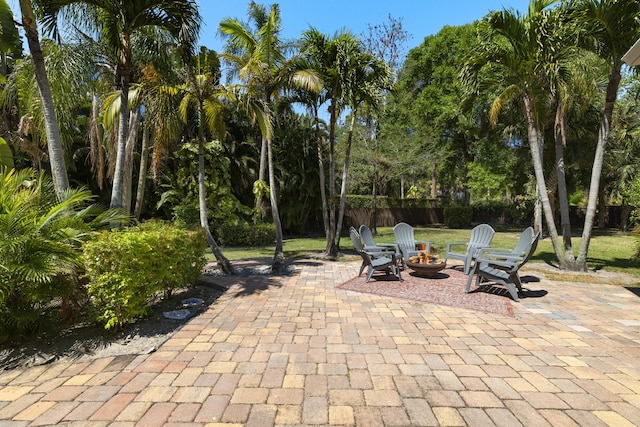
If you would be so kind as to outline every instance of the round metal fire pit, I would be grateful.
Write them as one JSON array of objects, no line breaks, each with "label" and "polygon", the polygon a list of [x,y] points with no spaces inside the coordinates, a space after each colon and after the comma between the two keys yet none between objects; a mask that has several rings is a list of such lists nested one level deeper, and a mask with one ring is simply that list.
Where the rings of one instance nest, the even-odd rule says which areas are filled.
[{"label": "round metal fire pit", "polygon": [[429,263],[406,262],[407,267],[414,271],[418,275],[432,278],[437,276],[440,271],[446,267],[446,262],[436,260]]}]

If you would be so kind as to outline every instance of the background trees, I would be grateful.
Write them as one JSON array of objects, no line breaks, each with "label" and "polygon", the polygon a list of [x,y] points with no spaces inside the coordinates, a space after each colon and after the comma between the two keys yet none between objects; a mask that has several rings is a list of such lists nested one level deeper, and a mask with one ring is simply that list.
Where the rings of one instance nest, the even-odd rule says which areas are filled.
[{"label": "background trees", "polygon": [[[285,234],[323,228],[326,238],[325,257],[338,257],[347,194],[358,194],[376,200],[378,195],[402,199],[408,196],[437,205],[492,203],[514,206],[513,200],[542,199],[546,220],[545,232],[552,238],[559,262],[567,268],[585,268],[591,230],[604,203],[631,203],[636,178],[633,157],[638,117],[630,93],[638,78],[622,65],[621,56],[639,36],[637,3],[629,0],[534,0],[525,15],[506,10],[492,12],[479,22],[447,28],[425,38],[404,58],[396,52],[385,59],[385,48],[399,43],[389,33],[372,31],[366,40],[347,31],[330,36],[311,28],[292,41],[280,40],[280,6],[249,3],[249,23],[230,17],[219,24],[229,44],[221,57],[231,65],[230,74],[188,72],[183,53],[193,50],[200,22],[194,1],[139,0],[132,2],[43,1],[39,1],[47,35],[56,36],[59,23],[75,23],[85,34],[41,42],[42,62],[51,92],[52,108],[43,105],[31,59],[39,60],[37,53],[24,60],[8,58],[2,97],[3,132],[17,169],[51,165],[52,175],[68,174],[72,186],[87,185],[101,199],[129,210],[129,182],[139,181],[135,216],[173,218],[186,204],[198,176],[204,193],[200,226],[210,225],[213,239],[218,227],[255,221],[247,211],[253,206],[259,219],[271,214],[275,227],[274,272],[282,268]],[[226,131],[215,135],[206,119],[207,87],[216,87],[227,76],[237,89],[232,95],[217,98],[217,114]],[[579,253],[574,257],[567,209],[570,202],[588,206]],[[159,91],[146,91],[150,84],[183,89],[198,107],[178,120],[179,101],[164,101]],[[61,137],[40,132],[55,118]],[[39,138],[64,157],[46,153],[37,144]],[[204,148],[204,156],[194,156],[192,140]],[[619,93],[625,96],[618,115],[616,100]],[[113,176],[113,188],[103,185],[105,176]],[[269,190],[270,211],[261,201]],[[396,35],[403,34],[391,20]],[[73,79],[63,79],[72,68]]]}]

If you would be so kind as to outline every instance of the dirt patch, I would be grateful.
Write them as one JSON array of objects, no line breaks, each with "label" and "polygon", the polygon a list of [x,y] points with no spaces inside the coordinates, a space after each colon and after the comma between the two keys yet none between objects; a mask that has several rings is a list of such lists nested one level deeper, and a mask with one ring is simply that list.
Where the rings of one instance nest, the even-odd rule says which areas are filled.
[{"label": "dirt patch", "polygon": [[[94,323],[77,324],[56,334],[35,337],[22,343],[21,345],[12,347],[0,347],[0,369],[4,370],[52,363],[56,361],[66,361],[124,355],[139,355],[153,352],[193,317],[203,312],[223,294],[225,289],[210,280],[201,280],[194,288],[180,290],[170,298],[153,306],[151,315],[125,327],[120,332],[106,331],[100,326]],[[189,313],[183,318],[174,319],[165,317],[165,313],[176,313],[181,315]],[[189,305],[185,306],[185,300]]]}]

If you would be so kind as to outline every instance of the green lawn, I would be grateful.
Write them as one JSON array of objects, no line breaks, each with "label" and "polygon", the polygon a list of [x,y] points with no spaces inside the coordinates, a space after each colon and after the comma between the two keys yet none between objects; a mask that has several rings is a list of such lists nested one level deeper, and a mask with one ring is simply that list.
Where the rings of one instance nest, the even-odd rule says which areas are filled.
[{"label": "green lawn", "polygon": [[[629,232],[623,232],[608,230],[595,230],[590,243],[588,262],[589,268],[601,269],[613,272],[624,272],[640,279],[640,263],[630,260],[640,239]],[[426,240],[432,242],[437,254],[443,254],[447,242],[458,241],[468,241],[471,230],[460,230],[436,227],[415,227],[415,236],[417,240]],[[326,244],[324,236],[315,238],[296,238],[286,239],[284,243],[285,257],[302,257],[323,251]],[[225,256],[231,260],[236,259],[260,257],[273,257],[274,247],[222,247]],[[537,250],[530,262],[535,262],[556,264],[556,258],[549,238],[544,238],[539,244]],[[491,246],[511,248],[516,245],[521,230],[513,230],[497,231]],[[395,241],[391,227],[380,227],[375,240],[379,243],[391,243]],[[341,239],[341,247],[344,253],[352,253],[353,249],[350,239],[347,235]],[[572,242],[576,255],[581,241],[578,233]]]}]

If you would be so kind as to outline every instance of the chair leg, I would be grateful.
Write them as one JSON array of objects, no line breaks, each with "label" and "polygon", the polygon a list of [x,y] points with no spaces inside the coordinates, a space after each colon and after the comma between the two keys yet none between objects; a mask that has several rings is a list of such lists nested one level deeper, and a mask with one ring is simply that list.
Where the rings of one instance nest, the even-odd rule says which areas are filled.
[{"label": "chair leg", "polygon": [[513,283],[509,282],[506,282],[504,283],[507,289],[514,301],[519,302],[519,299],[518,292],[515,285]]}]

